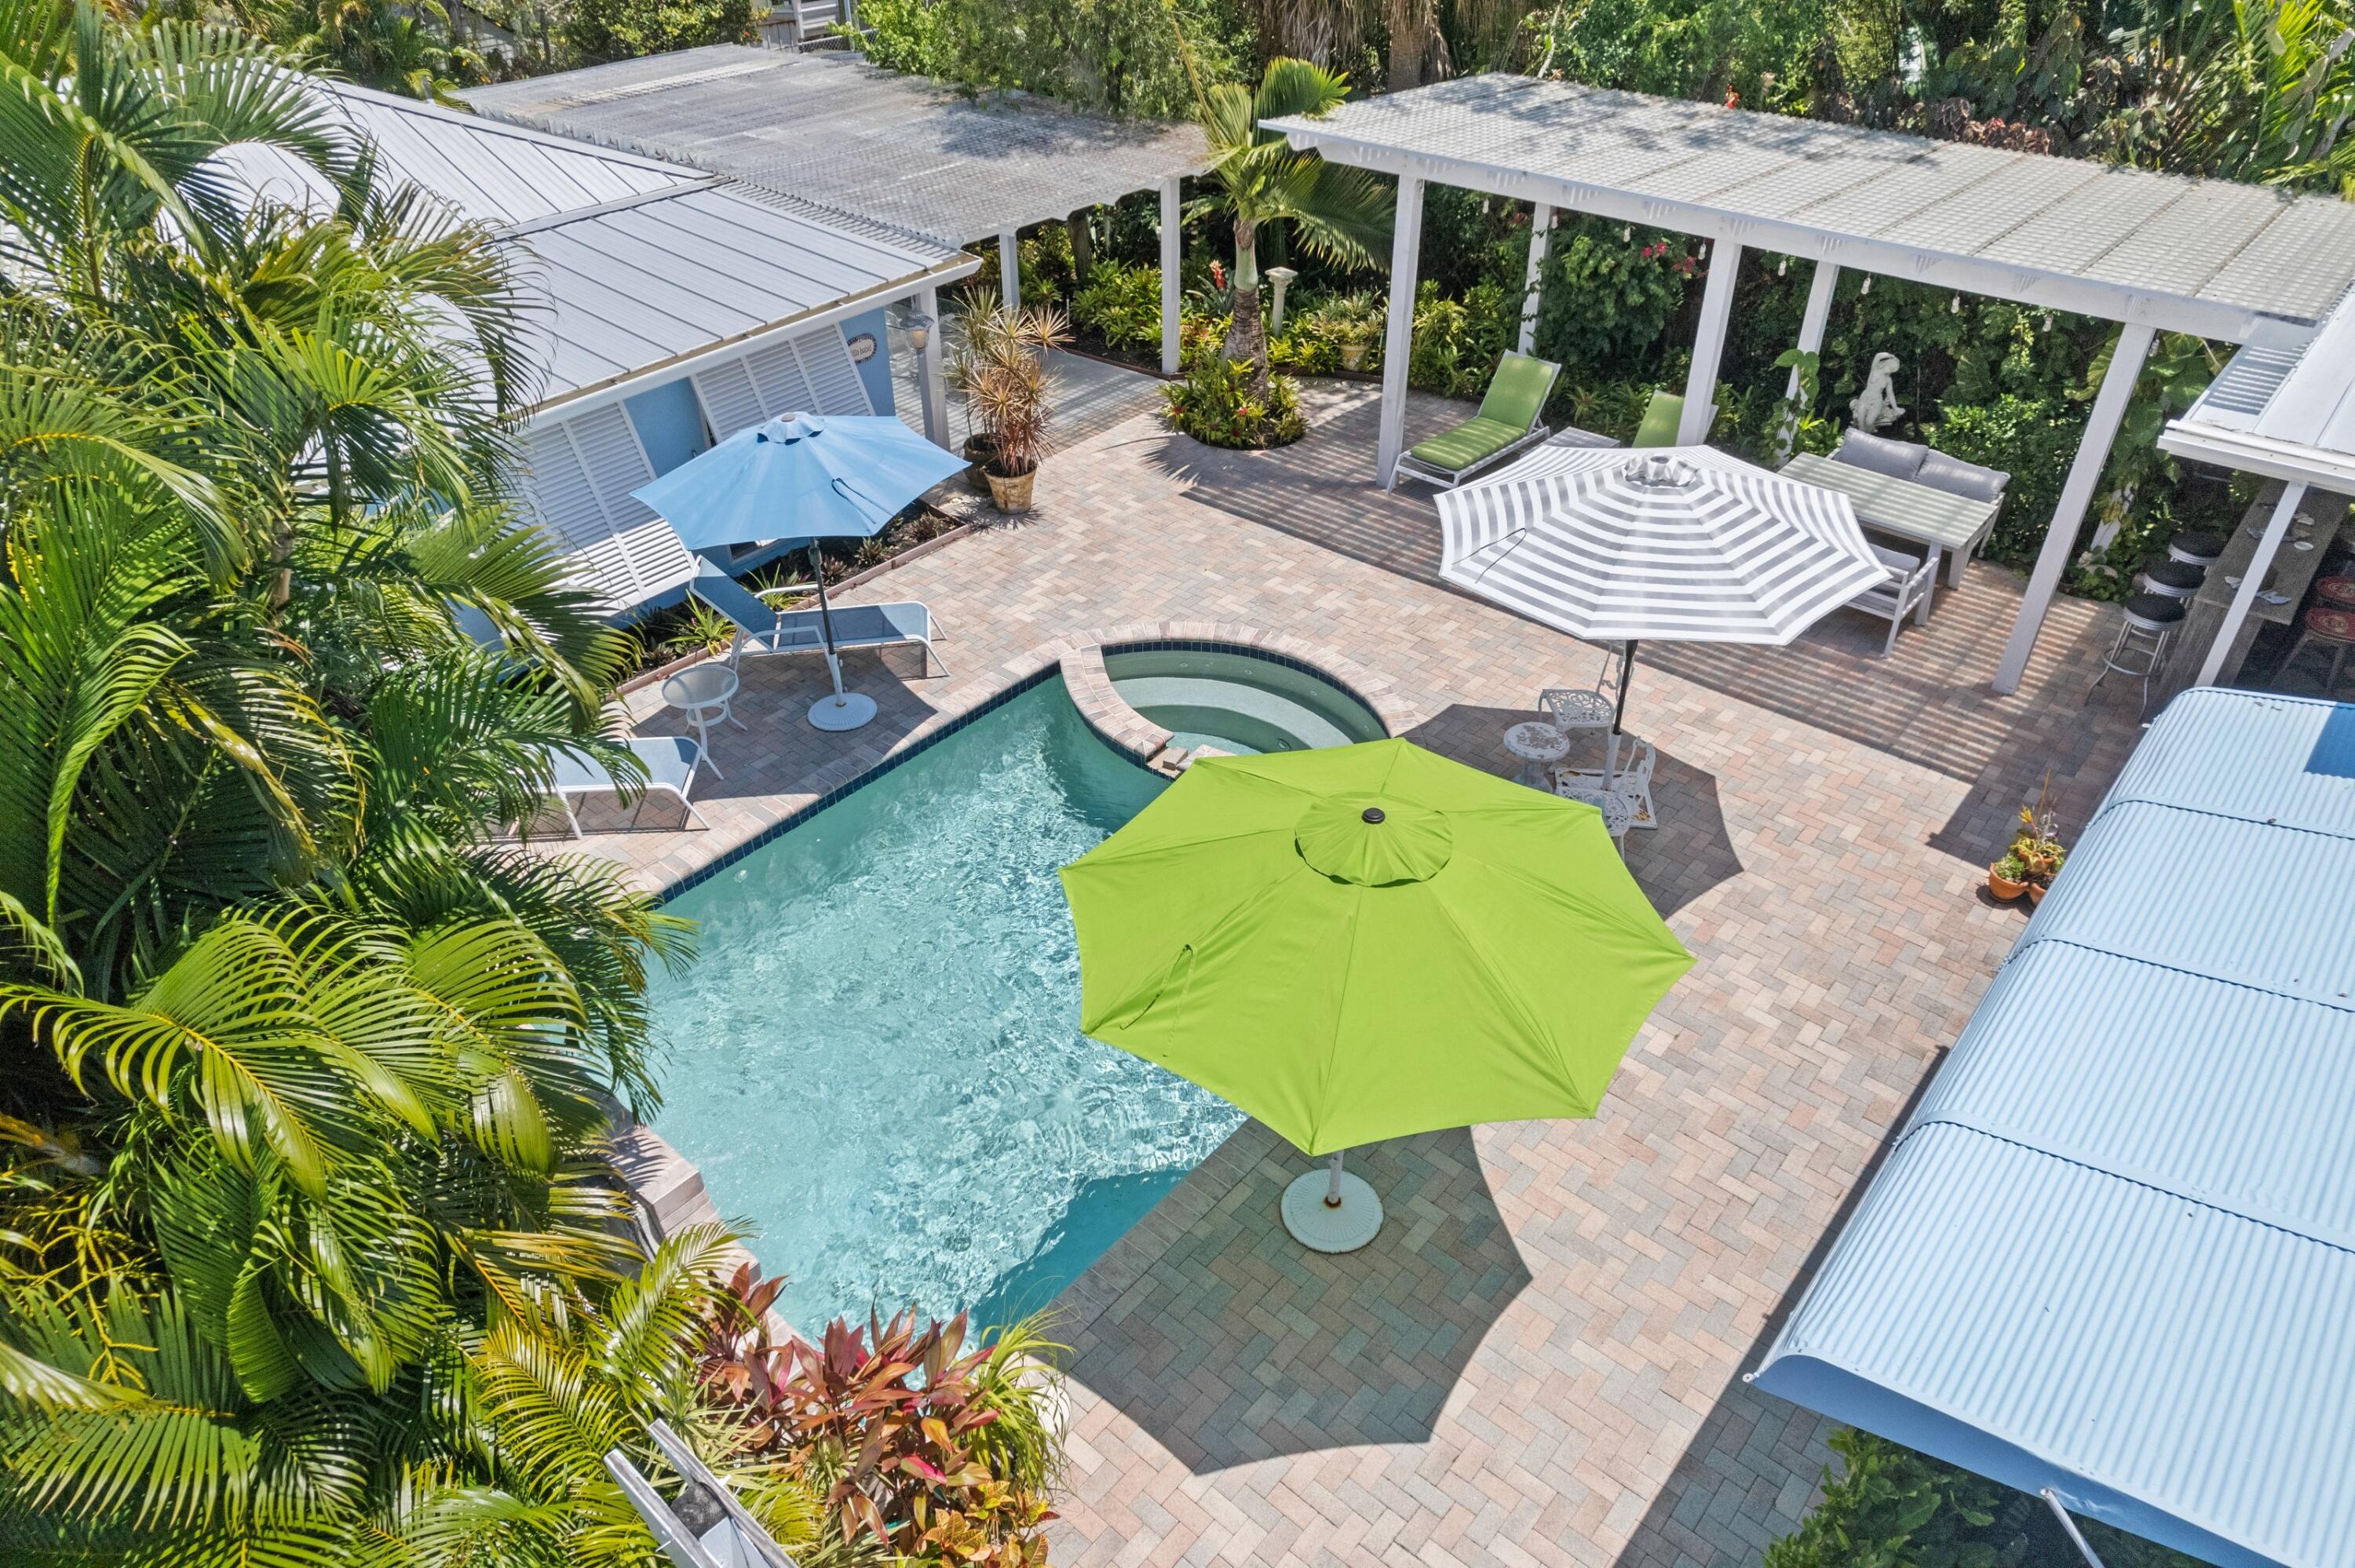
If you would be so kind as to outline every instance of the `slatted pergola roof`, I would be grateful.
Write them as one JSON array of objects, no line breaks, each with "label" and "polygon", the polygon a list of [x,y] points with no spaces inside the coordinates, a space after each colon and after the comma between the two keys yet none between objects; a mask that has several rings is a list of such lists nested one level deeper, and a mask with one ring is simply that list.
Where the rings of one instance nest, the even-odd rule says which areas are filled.
[{"label": "slatted pergola roof", "polygon": [[1377,472],[1391,483],[1404,446],[1404,393],[1425,184],[1437,183],[1530,202],[1537,207],[1521,348],[1529,351],[1538,278],[1554,208],[1698,235],[1714,243],[1676,440],[1699,445],[1713,428],[1721,352],[1743,250],[1756,248],[1816,263],[1796,348],[1818,352],[1840,270],[1859,270],[2123,323],[1991,684],[1999,695],[2019,687],[2157,331],[2241,343],[2302,340],[2355,290],[2355,203],[2224,181],[2206,180],[1508,75],[1489,75],[1348,103],[1321,117],[1270,121],[1296,147],[1400,179]]},{"label": "slatted pergola roof", "polygon": [[1112,121],[1023,95],[967,96],[930,80],[877,68],[855,58],[721,45],[617,62],[472,90],[463,96],[487,116],[721,174],[954,246],[1054,218],[1199,171],[1208,158],[1204,136],[1193,125]]},{"label": "slatted pergola roof", "polygon": [[1521,77],[1491,74],[1349,103],[1319,119],[1276,121],[1294,143],[1339,162],[1583,211],[1981,294],[2239,343],[2264,318],[2318,323],[2355,284],[2355,203],[2223,181],[2204,180]]}]

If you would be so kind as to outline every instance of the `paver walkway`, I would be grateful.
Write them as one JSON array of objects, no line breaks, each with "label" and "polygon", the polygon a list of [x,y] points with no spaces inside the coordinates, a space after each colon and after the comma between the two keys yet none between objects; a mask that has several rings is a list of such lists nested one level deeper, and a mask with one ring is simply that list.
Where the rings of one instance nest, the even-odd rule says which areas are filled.
[{"label": "paver walkway", "polygon": [[[1986,689],[2019,592],[2016,575],[1981,566],[1883,661],[1881,623],[1839,612],[1792,650],[1646,647],[1629,726],[1657,744],[1659,832],[1630,835],[1630,866],[1699,961],[1643,1033],[1595,1120],[1503,1125],[1397,1141],[1353,1159],[1391,1210],[1377,1243],[1344,1259],[1310,1255],[1282,1237],[1274,1200],[1302,1160],[1247,1126],[1066,1294],[1060,1336],[1072,1345],[1071,1463],[1054,1555],[1069,1563],[1754,1564],[1766,1541],[1796,1523],[1825,1457],[1822,1422],[1740,1383],[1891,1130],[1980,994],[2024,918],[1983,898],[1983,867],[2048,768],[2063,822],[2079,827],[2137,733],[2132,701],[2107,688],[2082,707],[2107,614],[2075,601],[2058,604],[2021,694],[1998,700]],[[1545,684],[1592,678],[1598,652],[1435,584],[1435,514],[1422,495],[1386,496],[1367,482],[1374,436],[1369,394],[1354,387],[1312,393],[1313,437],[1283,454],[1212,453],[1135,418],[1057,458],[1041,475],[1035,517],[954,542],[859,593],[927,599],[943,620],[952,677],[916,681],[913,654],[852,660],[853,683],[879,698],[882,717],[848,744],[799,722],[823,675],[815,660],[748,662],[739,711],[752,729],[717,737],[726,779],[698,788],[710,833],[673,832],[663,803],[645,807],[645,829],[591,840],[658,882],[677,875],[1024,672],[1063,633],[1129,621],[1219,622],[1306,637],[1380,673],[1420,718],[1414,739],[1503,772],[1497,736]],[[1579,976],[1564,970],[1561,1005],[1577,1006]]]}]

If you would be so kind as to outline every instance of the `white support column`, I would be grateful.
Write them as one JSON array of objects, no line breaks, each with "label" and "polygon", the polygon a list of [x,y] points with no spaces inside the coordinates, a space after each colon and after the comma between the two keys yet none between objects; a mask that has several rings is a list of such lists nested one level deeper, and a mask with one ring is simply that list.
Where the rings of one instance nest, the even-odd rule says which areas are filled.
[{"label": "white support column", "polygon": [[1705,443],[1714,416],[1713,395],[1734,293],[1734,284],[1743,248],[1722,238],[1713,240],[1700,320],[1677,440],[1678,446]]},{"label": "white support column", "polygon": [[1538,313],[1540,302],[1542,270],[1550,250],[1550,232],[1555,221],[1555,209],[1547,204],[1538,203],[1533,207],[1530,239],[1526,276],[1526,290],[1518,344],[1519,353],[1529,355],[1534,352]]},{"label": "white support column", "polygon": [[2077,535],[2154,336],[2153,327],[2130,322],[2123,326],[2036,562],[1992,685],[1998,695],[2015,692],[2020,683],[2049,605],[2073,550]]},{"label": "white support column", "polygon": [[2197,679],[2197,684],[2214,684],[2232,646],[2272,567],[2283,538],[2307,493],[2305,482],[2287,482],[2274,509],[2251,560],[2246,566],[2217,633],[2203,660]]},{"label": "white support column", "polygon": [[1008,312],[1018,310],[1021,304],[1019,272],[1018,235],[1015,229],[1005,229],[998,234],[998,243],[1002,299]]},{"label": "white support column", "polygon": [[1164,375],[1177,375],[1180,362],[1180,270],[1182,238],[1179,180],[1174,178],[1164,181],[1160,187],[1161,366]]},{"label": "white support column", "polygon": [[[1826,260],[1816,263],[1796,347],[1802,353],[1817,354],[1820,350],[1839,273],[1838,266]],[[1795,366],[1787,377],[1785,401],[1797,397],[1800,385],[1799,370]]]},{"label": "white support column", "polygon": [[1422,229],[1424,182],[1418,177],[1399,177],[1385,343],[1377,464],[1378,477],[1386,489],[1394,486],[1396,464],[1403,450],[1403,428]]},{"label": "white support column", "polygon": [[945,323],[941,318],[937,288],[925,288],[914,298],[914,308],[932,322],[923,347],[919,351],[924,433],[928,440],[947,450],[952,445],[947,415],[943,349]]}]

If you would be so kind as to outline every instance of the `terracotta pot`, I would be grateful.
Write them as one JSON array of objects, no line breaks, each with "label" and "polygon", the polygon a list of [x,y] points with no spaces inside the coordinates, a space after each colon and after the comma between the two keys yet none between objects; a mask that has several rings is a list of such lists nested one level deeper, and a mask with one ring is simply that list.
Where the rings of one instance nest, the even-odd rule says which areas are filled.
[{"label": "terracotta pot", "polygon": [[1346,370],[1356,371],[1361,370],[1368,352],[1368,345],[1362,343],[1347,343],[1340,346],[1339,355],[1341,367]]},{"label": "terracotta pot", "polygon": [[1031,507],[1036,469],[1019,475],[1005,476],[992,471],[985,471],[988,488],[996,507],[1000,512],[1014,514],[1028,513]]},{"label": "terracotta pot", "polygon": [[1987,889],[1998,900],[2009,901],[2017,899],[2029,890],[2031,885],[2025,880],[2011,880],[2004,877],[1990,864],[1987,875]]},{"label": "terracotta pot", "polygon": [[2027,891],[2031,906],[2040,904],[2047,890],[2047,885],[2030,882],[2028,886]]},{"label": "terracotta pot", "polygon": [[971,466],[966,474],[969,484],[976,493],[989,493],[986,471],[996,456],[996,445],[995,438],[984,433],[977,433],[967,437],[963,445],[963,454]]}]

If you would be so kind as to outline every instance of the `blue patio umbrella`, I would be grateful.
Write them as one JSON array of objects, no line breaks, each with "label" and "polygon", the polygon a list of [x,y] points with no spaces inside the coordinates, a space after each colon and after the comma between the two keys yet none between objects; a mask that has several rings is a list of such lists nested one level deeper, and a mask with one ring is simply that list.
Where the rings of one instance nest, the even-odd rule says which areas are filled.
[{"label": "blue patio umbrella", "polygon": [[873,536],[907,504],[966,465],[895,418],[794,414],[740,430],[687,462],[631,493],[666,520],[690,551],[703,552],[752,543],[783,542],[806,546],[817,587],[823,639],[835,692],[811,711],[812,723],[824,729],[858,728],[874,715],[872,699],[844,691],[818,548],[819,539]]}]

